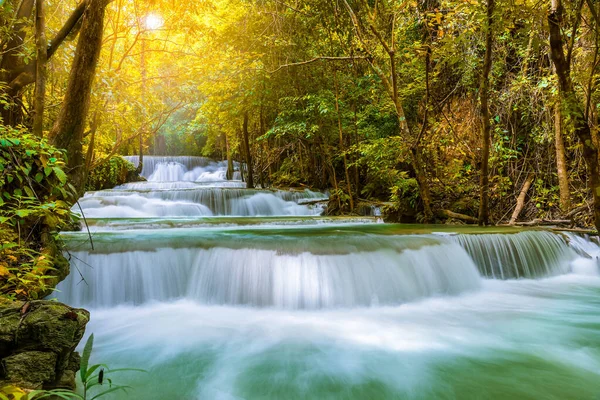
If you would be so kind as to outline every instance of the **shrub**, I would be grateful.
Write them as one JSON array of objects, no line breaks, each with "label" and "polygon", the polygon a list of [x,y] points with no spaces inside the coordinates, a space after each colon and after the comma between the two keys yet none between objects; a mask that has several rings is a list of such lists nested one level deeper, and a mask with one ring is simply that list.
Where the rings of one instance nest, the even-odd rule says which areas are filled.
[{"label": "shrub", "polygon": [[58,281],[63,278],[68,266],[58,247],[56,233],[61,229],[73,223],[75,217],[69,209],[75,198],[75,189],[68,183],[64,167],[65,154],[41,139],[29,133],[22,128],[13,128],[0,125],[0,295],[23,299],[34,299],[47,295]]},{"label": "shrub", "polygon": [[130,162],[119,156],[112,156],[112,157],[93,168],[89,173],[86,186],[86,190],[100,190],[112,188],[133,180],[137,180],[136,167]]}]

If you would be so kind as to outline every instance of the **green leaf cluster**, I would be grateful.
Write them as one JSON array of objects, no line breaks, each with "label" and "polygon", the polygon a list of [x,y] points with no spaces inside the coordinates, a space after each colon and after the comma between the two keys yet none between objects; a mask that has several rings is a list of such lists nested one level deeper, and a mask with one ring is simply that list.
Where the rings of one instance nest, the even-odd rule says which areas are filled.
[{"label": "green leaf cluster", "polygon": [[107,189],[112,188],[118,185],[128,182],[130,177],[136,173],[136,167],[132,163],[119,156],[113,156],[106,161],[100,164],[90,171],[87,181],[86,190],[91,191]]},{"label": "green leaf cluster", "polygon": [[48,291],[56,272],[54,265],[56,256],[59,252],[56,247],[56,232],[73,223],[75,217],[70,210],[70,206],[76,197],[75,189],[69,184],[64,170],[65,156],[63,152],[50,145],[47,141],[32,135],[22,128],[13,128],[0,125],[0,295],[22,299],[36,299]]}]

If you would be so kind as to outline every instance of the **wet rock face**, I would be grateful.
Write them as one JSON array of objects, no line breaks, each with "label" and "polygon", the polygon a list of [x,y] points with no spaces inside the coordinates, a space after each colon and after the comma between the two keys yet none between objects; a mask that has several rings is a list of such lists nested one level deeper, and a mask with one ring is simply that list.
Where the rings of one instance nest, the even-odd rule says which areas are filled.
[{"label": "wet rock face", "polygon": [[89,317],[88,310],[76,309],[54,301],[41,300],[29,302],[17,302],[6,304],[0,304],[0,387],[6,384],[10,384],[29,389],[52,388],[56,387],[74,389],[75,385],[75,374],[79,366],[79,355],[73,351],[83,336]]}]

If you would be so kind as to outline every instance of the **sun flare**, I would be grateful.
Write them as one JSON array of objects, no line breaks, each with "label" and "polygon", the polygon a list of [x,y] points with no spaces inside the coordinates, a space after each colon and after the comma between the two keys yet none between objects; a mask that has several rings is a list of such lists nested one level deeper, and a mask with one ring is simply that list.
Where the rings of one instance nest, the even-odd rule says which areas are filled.
[{"label": "sun flare", "polygon": [[154,14],[151,14],[145,17],[145,24],[147,29],[152,30],[160,29],[163,25],[164,22],[162,17],[158,15]]}]

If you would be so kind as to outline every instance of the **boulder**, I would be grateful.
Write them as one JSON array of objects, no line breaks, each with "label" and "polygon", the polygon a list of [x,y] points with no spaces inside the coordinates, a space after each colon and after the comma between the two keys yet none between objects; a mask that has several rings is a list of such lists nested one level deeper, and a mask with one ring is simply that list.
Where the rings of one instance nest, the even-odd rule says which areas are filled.
[{"label": "boulder", "polygon": [[28,302],[14,302],[0,305],[0,387],[10,384],[29,389],[49,389],[57,387],[71,389],[75,388],[75,374],[79,367],[78,356],[74,351],[85,332],[85,327],[89,320],[89,312],[82,309],[76,309],[54,301],[41,300]]}]

